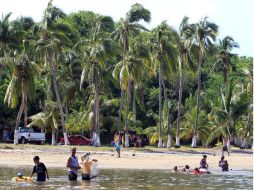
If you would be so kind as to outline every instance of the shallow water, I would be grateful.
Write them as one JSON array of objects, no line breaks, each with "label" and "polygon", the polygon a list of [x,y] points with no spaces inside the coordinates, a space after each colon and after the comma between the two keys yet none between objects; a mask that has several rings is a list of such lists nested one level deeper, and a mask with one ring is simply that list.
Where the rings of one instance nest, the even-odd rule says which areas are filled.
[{"label": "shallow water", "polygon": [[[132,190],[136,189],[140,190],[147,189],[155,190],[162,189],[178,189],[182,190],[197,189],[235,190],[244,189],[252,189],[253,185],[253,175],[252,171],[232,171],[225,173],[217,171],[212,171],[214,174],[199,175],[172,173],[168,171],[148,170],[115,170],[117,169],[111,170],[107,169],[101,170],[98,177],[88,182],[81,181],[80,175],[77,182],[68,182],[65,169],[49,169],[50,180],[45,183],[41,183],[15,182],[11,180],[21,168],[6,168],[0,167],[0,189],[24,189],[28,190],[37,189],[41,189],[45,190],[50,189],[56,189],[60,190],[71,189],[85,189],[89,190],[100,189],[117,189],[126,190],[130,189]],[[22,168],[26,176],[31,172],[30,168]]]}]

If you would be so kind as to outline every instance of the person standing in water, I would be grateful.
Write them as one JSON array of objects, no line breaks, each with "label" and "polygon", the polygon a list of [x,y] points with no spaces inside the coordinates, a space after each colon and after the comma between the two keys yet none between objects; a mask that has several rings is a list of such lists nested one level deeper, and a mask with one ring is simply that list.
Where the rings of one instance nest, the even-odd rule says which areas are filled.
[{"label": "person standing in water", "polygon": [[200,166],[199,169],[202,169],[200,168],[204,169],[208,169],[208,165],[206,161],[207,155],[203,155],[203,157],[200,162]]},{"label": "person standing in water", "polygon": [[75,154],[76,154],[76,149],[75,147],[71,149],[71,155],[68,160],[67,162],[67,166],[65,167],[69,168],[68,173],[68,179],[71,181],[76,181],[78,176],[78,170],[82,168],[79,166],[78,159]]},{"label": "person standing in water", "polygon": [[97,162],[97,160],[95,159],[89,160],[89,157],[90,153],[87,153],[85,154],[81,157],[82,163],[81,162],[82,166],[82,170],[83,168],[82,175],[82,180],[91,180],[89,179],[93,178],[97,176],[93,176],[91,167],[92,167],[93,162]]},{"label": "person standing in water", "polygon": [[35,156],[33,159],[33,160],[35,164],[35,166],[34,166],[32,171],[30,175],[30,178],[32,178],[33,174],[36,173],[37,173],[37,180],[35,181],[40,182],[45,182],[46,180],[46,176],[49,181],[49,177],[46,166],[42,163],[39,160],[39,156]]},{"label": "person standing in water", "polygon": [[220,161],[219,162],[219,167],[223,168],[222,169],[222,172],[229,171],[229,165],[227,161],[228,160],[224,160],[224,156],[222,156]]},{"label": "person standing in water", "polygon": [[219,162],[219,167],[223,167],[222,166],[224,163],[224,156],[222,156],[220,161]]}]

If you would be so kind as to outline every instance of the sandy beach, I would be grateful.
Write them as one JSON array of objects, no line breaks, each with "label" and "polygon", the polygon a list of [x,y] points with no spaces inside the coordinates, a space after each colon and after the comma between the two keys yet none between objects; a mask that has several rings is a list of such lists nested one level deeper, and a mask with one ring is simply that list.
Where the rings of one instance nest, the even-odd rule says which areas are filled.
[{"label": "sandy beach", "polygon": [[[129,149],[122,149],[121,154],[121,158],[116,158],[116,152],[112,150],[98,150],[95,148],[90,147],[88,148],[84,147],[82,148],[78,148],[77,155],[80,161],[80,156],[86,152],[91,152],[90,158],[95,158],[99,160],[98,164],[99,168],[112,169],[148,169],[171,170],[175,165],[179,166],[183,166],[187,163],[191,168],[199,166],[199,162],[202,157],[202,154],[207,154],[207,160],[210,169],[218,169],[218,164],[221,154],[219,150],[210,149],[207,152],[188,150],[181,151],[181,149],[173,150],[167,149],[169,150],[164,149],[164,152],[160,151],[155,152],[151,151],[141,151]],[[6,148],[0,147],[0,166],[16,167],[21,166],[27,166],[29,167],[33,165],[33,157],[36,155],[40,156],[41,162],[45,163],[49,167],[65,168],[67,159],[68,159],[70,147],[60,148],[45,148],[42,146],[36,146],[36,148]],[[244,151],[240,151],[232,151],[229,157],[225,156],[229,163],[230,169],[235,170],[253,170],[253,157],[252,150]]]}]

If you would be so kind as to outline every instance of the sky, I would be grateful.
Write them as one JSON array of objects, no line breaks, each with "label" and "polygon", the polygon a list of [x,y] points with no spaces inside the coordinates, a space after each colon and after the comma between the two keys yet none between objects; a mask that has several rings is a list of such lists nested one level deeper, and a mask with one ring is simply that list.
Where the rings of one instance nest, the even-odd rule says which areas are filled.
[{"label": "sky", "polygon": [[[253,19],[254,17],[254,0],[54,0],[53,5],[62,9],[66,14],[83,10],[89,10],[104,15],[111,16],[116,21],[124,17],[130,8],[135,3],[140,3],[151,12],[151,21],[149,24],[145,24],[147,28],[152,28],[158,25],[163,21],[166,20],[168,24],[177,29],[183,17],[187,15],[190,19],[190,23],[198,22],[202,18],[207,16],[209,21],[215,22],[219,27],[219,38],[221,39],[228,35],[234,38],[234,39],[241,47],[232,52],[237,53],[241,56],[254,56],[254,23]],[[7,14],[8,12],[12,12],[11,20],[21,16],[30,16],[36,21],[41,21],[43,14],[49,0],[0,0],[0,14],[3,15]]]}]

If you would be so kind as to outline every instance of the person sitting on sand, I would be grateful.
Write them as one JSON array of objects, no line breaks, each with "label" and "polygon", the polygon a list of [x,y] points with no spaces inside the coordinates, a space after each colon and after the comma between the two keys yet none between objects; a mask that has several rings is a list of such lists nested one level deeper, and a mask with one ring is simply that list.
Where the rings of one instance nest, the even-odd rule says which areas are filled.
[{"label": "person sitting on sand", "polygon": [[208,169],[208,165],[206,161],[207,156],[205,155],[203,155],[203,157],[200,162],[200,166],[199,169],[202,169],[200,168],[204,169]]},{"label": "person sitting on sand", "polygon": [[68,179],[71,181],[76,181],[77,179],[78,174],[78,170],[82,168],[79,166],[78,159],[75,155],[76,153],[76,149],[75,147],[71,149],[71,155],[68,160],[67,162],[67,166],[65,167],[69,168],[68,173]]},{"label": "person sitting on sand", "polygon": [[39,156],[35,156],[33,159],[33,160],[35,164],[35,166],[34,166],[32,171],[30,175],[30,178],[32,178],[33,174],[36,173],[37,173],[37,180],[35,181],[40,182],[45,182],[46,180],[46,176],[49,181],[49,177],[46,166],[42,163],[39,160]]},{"label": "person sitting on sand", "polygon": [[82,180],[89,180],[94,177],[95,177],[97,176],[92,176],[92,169],[91,171],[92,162],[97,162],[97,160],[95,159],[89,160],[89,157],[90,153],[88,153],[84,154],[82,157],[81,155],[82,164],[81,162],[82,166],[82,170],[83,168],[82,175]]}]

